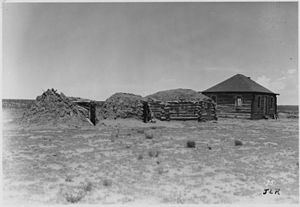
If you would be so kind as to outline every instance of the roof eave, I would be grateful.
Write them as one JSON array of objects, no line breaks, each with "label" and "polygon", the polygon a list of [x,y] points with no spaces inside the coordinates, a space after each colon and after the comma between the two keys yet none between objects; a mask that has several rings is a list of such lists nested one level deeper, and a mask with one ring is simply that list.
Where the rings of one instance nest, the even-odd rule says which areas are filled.
[{"label": "roof eave", "polygon": [[252,91],[251,91],[203,91],[199,93],[256,93],[265,94],[280,95],[279,93],[269,92]]}]

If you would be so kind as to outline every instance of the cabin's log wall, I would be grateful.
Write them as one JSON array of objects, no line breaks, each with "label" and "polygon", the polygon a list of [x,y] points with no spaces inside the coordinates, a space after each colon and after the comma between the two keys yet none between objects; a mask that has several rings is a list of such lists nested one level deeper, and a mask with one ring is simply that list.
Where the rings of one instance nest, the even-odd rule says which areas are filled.
[{"label": "cabin's log wall", "polygon": [[[252,94],[244,93],[246,94],[230,93],[206,93],[204,94],[208,96],[216,101],[216,104],[218,117],[231,118],[243,118],[250,119],[251,117],[251,112],[253,96]],[[240,97],[242,100],[242,104],[241,106],[237,106],[237,97]]]},{"label": "cabin's log wall", "polygon": [[277,104],[276,95],[259,94],[255,94],[252,108],[252,114],[251,118],[254,119],[260,119],[264,117],[264,116],[268,116],[272,117],[277,114]]},{"label": "cabin's log wall", "polygon": [[217,118],[216,113],[215,104],[211,102],[190,102],[186,101],[174,102],[160,102],[150,101],[149,104],[150,109],[154,117],[161,120],[199,120],[197,121],[213,120]]},{"label": "cabin's log wall", "polygon": [[[266,117],[264,116],[274,117],[275,114],[277,114],[277,102],[276,95],[252,93],[203,93],[216,101],[218,117],[230,118],[234,118],[259,119]],[[242,106],[237,106],[237,97],[242,97]]]}]

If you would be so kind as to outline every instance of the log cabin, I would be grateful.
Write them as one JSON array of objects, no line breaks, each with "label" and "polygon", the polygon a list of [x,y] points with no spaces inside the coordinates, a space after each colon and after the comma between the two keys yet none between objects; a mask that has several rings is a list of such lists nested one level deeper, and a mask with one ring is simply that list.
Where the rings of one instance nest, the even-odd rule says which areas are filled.
[{"label": "log cabin", "polygon": [[277,118],[277,94],[271,91],[252,80],[250,77],[247,77],[241,74],[237,74],[226,80],[202,92],[205,95],[213,99],[216,104],[218,117],[233,118],[259,119],[268,118]]}]

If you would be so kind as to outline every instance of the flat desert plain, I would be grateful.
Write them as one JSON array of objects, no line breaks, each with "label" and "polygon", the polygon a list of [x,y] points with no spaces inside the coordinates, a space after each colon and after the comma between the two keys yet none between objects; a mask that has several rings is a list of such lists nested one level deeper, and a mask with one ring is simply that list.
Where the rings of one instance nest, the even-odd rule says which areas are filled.
[{"label": "flat desert plain", "polygon": [[[48,126],[22,127],[14,121],[20,114],[9,111],[3,111],[3,198],[5,204],[65,204],[69,203],[90,204],[133,204],[138,203],[163,204],[262,203],[299,203],[299,156],[298,119],[281,118],[277,120],[255,120],[223,119],[215,121],[200,123],[193,121],[179,121],[148,123],[146,124],[136,120],[101,120],[97,126],[82,128],[57,128]],[[186,146],[187,141],[195,141],[195,148],[190,148]],[[240,145],[235,145],[235,140],[241,141]],[[265,189],[270,189],[265,195]]]}]

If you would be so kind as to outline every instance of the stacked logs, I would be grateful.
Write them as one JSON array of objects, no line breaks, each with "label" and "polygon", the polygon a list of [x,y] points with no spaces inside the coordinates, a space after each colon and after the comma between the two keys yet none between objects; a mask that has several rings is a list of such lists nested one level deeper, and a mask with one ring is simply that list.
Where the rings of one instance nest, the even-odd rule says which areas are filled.
[{"label": "stacked logs", "polygon": [[191,101],[171,101],[167,102],[153,101],[149,101],[149,103],[150,109],[154,117],[155,118],[161,120],[193,120],[204,121],[213,120],[217,119],[216,108],[214,103],[210,101],[205,100],[207,101],[199,101],[195,102]]}]

